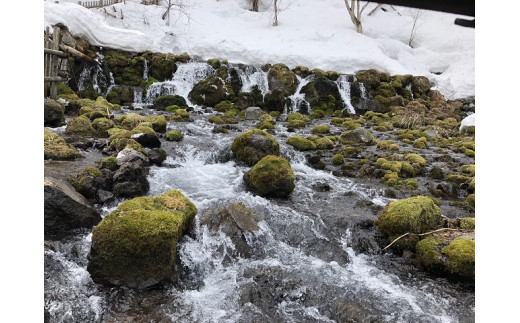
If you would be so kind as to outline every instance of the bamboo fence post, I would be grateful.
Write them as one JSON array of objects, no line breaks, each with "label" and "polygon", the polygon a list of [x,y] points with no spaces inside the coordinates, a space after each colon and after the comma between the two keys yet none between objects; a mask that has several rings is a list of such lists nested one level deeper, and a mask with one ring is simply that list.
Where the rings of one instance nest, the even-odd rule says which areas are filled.
[{"label": "bamboo fence post", "polygon": [[[56,78],[58,77],[59,57],[55,55],[51,55],[51,77]],[[53,33],[52,49],[55,50],[59,50],[59,44],[60,28],[56,26],[54,26]],[[53,100],[57,98],[57,82],[55,81],[51,81],[50,92],[50,96]]]}]

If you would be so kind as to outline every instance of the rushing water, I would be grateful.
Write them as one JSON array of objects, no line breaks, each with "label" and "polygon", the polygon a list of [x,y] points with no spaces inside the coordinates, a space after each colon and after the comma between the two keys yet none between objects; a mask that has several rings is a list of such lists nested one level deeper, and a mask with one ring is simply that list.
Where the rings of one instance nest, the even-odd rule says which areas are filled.
[{"label": "rushing water", "polygon": [[[266,199],[247,191],[241,176],[250,168],[238,164],[230,159],[229,147],[237,133],[215,134],[205,115],[196,115],[193,123],[169,123],[169,127],[181,130],[186,135],[181,143],[162,143],[169,156],[163,166],[150,168],[150,195],[157,195],[172,189],[179,189],[196,205],[199,212],[229,203],[242,202],[261,216],[260,230],[246,235],[250,257],[239,257],[231,240],[222,232],[212,232],[200,223],[197,215],[193,234],[184,237],[179,245],[180,258],[185,267],[180,286],[160,290],[134,291],[124,288],[107,288],[93,283],[85,267],[92,234],[87,230],[60,241],[47,242],[45,254],[45,301],[53,322],[345,322],[474,322],[474,292],[442,279],[435,279],[399,262],[399,258],[374,252],[358,253],[355,248],[360,230],[356,225],[360,219],[375,219],[376,215],[365,209],[356,209],[355,201],[369,200],[375,205],[385,205],[388,201],[378,188],[308,167],[304,155],[285,144],[287,133],[284,127],[277,124],[275,138],[280,142],[282,155],[289,158],[297,180],[295,190],[289,199]],[[254,127],[253,121],[239,124],[244,130]],[[316,184],[329,185],[330,191],[316,190]],[[116,208],[116,203],[103,209],[103,216]]]}]

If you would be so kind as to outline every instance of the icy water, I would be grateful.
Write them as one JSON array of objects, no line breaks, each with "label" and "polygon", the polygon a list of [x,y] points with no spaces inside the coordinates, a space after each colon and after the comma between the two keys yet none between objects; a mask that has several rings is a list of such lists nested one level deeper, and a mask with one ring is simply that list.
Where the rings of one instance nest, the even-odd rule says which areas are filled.
[{"label": "icy water", "polygon": [[[389,202],[382,194],[382,188],[310,168],[306,165],[304,154],[285,144],[288,134],[285,127],[277,124],[275,137],[281,145],[281,154],[289,160],[296,176],[296,188],[289,199],[267,199],[248,192],[241,177],[249,168],[231,161],[230,148],[233,138],[243,130],[254,128],[254,122],[239,123],[236,130],[226,134],[212,133],[213,125],[206,121],[208,114],[199,113],[191,123],[168,123],[168,129],[178,129],[186,135],[181,143],[164,142],[162,147],[169,155],[162,167],[151,167],[149,177],[151,189],[148,195],[157,195],[172,189],[180,189],[198,208],[194,232],[181,240],[179,253],[184,269],[179,286],[171,286],[158,290],[136,291],[124,288],[109,288],[93,283],[86,268],[91,238],[90,230],[84,230],[59,241],[45,241],[45,306],[53,322],[474,322],[474,291],[470,288],[432,277],[403,262],[400,257],[379,253],[377,246],[360,251],[359,244],[370,240],[363,237],[371,231],[359,224],[366,220],[375,220],[378,214],[367,207],[358,207],[355,202],[364,201],[376,208]],[[235,202],[242,202],[262,217],[259,231],[248,234],[246,240],[251,252],[248,258],[239,256],[230,238],[221,232],[211,232],[198,221],[202,211]],[[115,209],[119,201],[103,209],[103,216]]]}]

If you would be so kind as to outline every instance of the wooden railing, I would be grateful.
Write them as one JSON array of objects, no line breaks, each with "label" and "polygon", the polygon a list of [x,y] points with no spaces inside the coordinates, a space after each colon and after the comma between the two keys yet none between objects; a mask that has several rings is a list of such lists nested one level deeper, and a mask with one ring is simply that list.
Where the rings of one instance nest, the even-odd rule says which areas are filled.
[{"label": "wooden railing", "polygon": [[121,2],[121,0],[105,0],[85,1],[81,1],[82,0],[78,1],[79,6],[80,5],[87,8],[98,8],[115,4]]}]

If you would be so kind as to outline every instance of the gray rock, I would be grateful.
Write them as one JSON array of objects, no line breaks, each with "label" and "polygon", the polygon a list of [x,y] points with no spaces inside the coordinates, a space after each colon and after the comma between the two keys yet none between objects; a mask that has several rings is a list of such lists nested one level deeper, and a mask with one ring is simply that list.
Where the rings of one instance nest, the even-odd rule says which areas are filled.
[{"label": "gray rock", "polygon": [[133,149],[129,148],[124,148],[124,149],[120,151],[116,157],[117,159],[117,164],[120,166],[127,163],[132,162],[137,162],[141,164],[143,166],[147,166],[149,163],[149,159],[143,154]]},{"label": "gray rock", "polygon": [[96,224],[101,220],[99,213],[92,208],[92,204],[83,196],[76,191],[69,183],[50,177],[44,177],[44,232],[47,233],[65,231],[83,227],[90,228]]},{"label": "gray rock", "polygon": [[50,99],[44,99],[44,126],[55,127],[60,126],[64,124],[64,114],[65,108],[62,104],[57,101]]},{"label": "gray rock", "polygon": [[150,187],[149,183],[147,179],[148,169],[142,166],[139,161],[135,162],[129,162],[124,164],[118,169],[114,175],[113,182],[114,183],[113,190],[114,195],[118,197],[132,197],[141,196],[147,193]]},{"label": "gray rock", "polygon": [[246,110],[246,114],[245,116],[246,120],[259,120],[259,119],[263,112],[262,111],[260,107],[248,107]]},{"label": "gray rock", "polygon": [[144,147],[151,148],[158,148],[162,145],[159,139],[156,135],[143,133],[138,133],[140,134],[135,134],[130,137],[140,144]]}]

